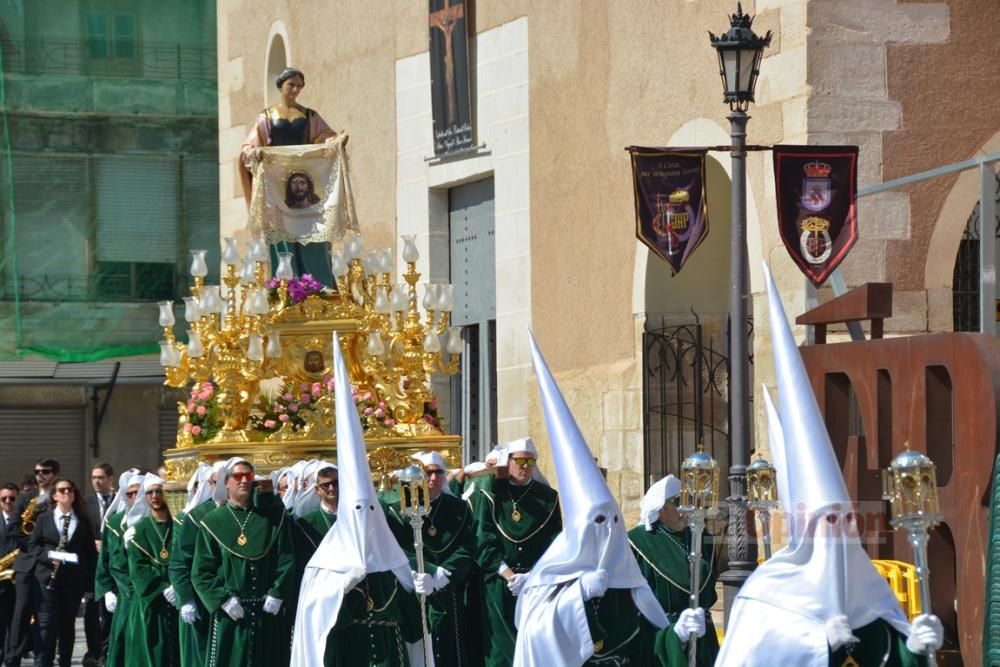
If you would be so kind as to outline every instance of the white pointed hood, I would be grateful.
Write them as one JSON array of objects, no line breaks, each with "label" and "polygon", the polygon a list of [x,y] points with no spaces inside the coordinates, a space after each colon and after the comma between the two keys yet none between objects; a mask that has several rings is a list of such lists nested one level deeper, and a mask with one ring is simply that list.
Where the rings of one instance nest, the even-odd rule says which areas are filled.
[{"label": "white pointed hood", "polygon": [[124,472],[119,476],[119,480],[117,492],[108,509],[104,514],[101,521],[101,527],[102,533],[106,523],[106,519],[113,514],[127,510],[129,506],[127,500],[127,492],[128,488],[133,482],[134,476],[141,476],[135,467]]},{"label": "white pointed hood", "polygon": [[[532,355],[559,485],[560,500],[564,518],[563,529],[532,569],[524,588],[556,585],[577,579],[584,573],[602,569],[608,572],[608,588],[630,589],[636,605],[646,618],[656,626],[666,627],[668,620],[641,573],[628,543],[624,521],[617,503],[611,493],[571,413],[534,340],[530,337]],[[518,618],[522,615],[523,597],[518,601]]]},{"label": "white pointed hood", "polygon": [[186,503],[183,509],[184,514],[188,513],[196,507],[212,498],[213,490],[209,482],[213,469],[211,465],[206,463],[199,463],[198,467],[190,479],[187,487],[188,491],[188,495]]},{"label": "white pointed hood", "polygon": [[[140,520],[149,514],[150,507],[145,494],[153,485],[165,485],[165,480],[151,473],[142,476],[142,482],[135,501],[126,516],[126,524],[130,527],[134,526]],[[132,484],[137,483],[133,477]]]},{"label": "white pointed hood", "polygon": [[792,614],[807,626],[820,629],[835,616],[846,616],[851,629],[861,627],[881,618],[907,636],[910,627],[886,581],[877,573],[859,541],[853,506],[803,363],[766,263],[764,273],[768,293],[772,343],[781,406],[777,412],[766,390],[764,398],[769,420],[769,435],[785,519],[789,532],[787,545],[755,570],[740,589],[718,665],[769,664],[813,665],[820,652],[825,665],[825,634],[821,631],[800,633],[795,640],[782,641],[780,659],[774,655],[773,634],[763,631],[759,607],[738,602],[756,601]]},{"label": "white pointed hood", "polygon": [[333,340],[338,473],[339,489],[337,520],[326,534],[306,568],[300,589],[293,641],[291,667],[314,667],[322,664],[327,635],[337,620],[342,602],[353,579],[364,574],[392,571],[405,591],[412,591],[413,583],[408,559],[391,532],[373,484],[358,413],[351,396],[349,379],[341,350],[339,337],[335,332]]}]

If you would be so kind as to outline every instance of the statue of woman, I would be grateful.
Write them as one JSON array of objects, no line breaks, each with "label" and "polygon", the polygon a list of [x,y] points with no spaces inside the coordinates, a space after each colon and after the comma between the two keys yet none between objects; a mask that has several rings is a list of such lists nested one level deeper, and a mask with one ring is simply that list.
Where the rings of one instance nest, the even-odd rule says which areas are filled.
[{"label": "statue of woman", "polygon": [[[300,104],[296,101],[305,84],[304,74],[299,69],[289,68],[282,71],[274,82],[281,96],[276,104],[262,111],[257,117],[241,149],[241,178],[248,207],[251,199],[252,159],[254,149],[266,146],[286,146],[324,143],[337,137],[340,133],[334,132],[317,112]],[[280,242],[270,248],[272,271],[277,265],[277,252],[285,251],[293,253],[292,268],[296,275],[310,274],[325,286],[335,287],[330,265],[328,243],[303,244],[292,242]]]}]

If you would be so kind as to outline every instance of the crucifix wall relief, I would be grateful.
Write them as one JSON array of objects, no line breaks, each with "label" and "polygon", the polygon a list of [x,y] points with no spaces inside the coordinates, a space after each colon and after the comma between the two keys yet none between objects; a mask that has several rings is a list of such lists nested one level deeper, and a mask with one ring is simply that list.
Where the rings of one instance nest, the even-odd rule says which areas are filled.
[{"label": "crucifix wall relief", "polygon": [[467,18],[470,14],[467,7],[468,0],[429,0],[430,51],[434,129],[434,155],[443,155],[467,150],[473,147],[472,116],[471,110]]}]

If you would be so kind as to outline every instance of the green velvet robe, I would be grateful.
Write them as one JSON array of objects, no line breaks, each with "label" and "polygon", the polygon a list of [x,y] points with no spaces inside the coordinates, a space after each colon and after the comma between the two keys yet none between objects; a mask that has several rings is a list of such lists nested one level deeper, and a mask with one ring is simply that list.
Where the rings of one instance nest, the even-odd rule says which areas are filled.
[{"label": "green velvet robe", "polygon": [[406,644],[423,640],[418,602],[414,593],[407,593],[392,572],[371,573],[346,595],[335,625],[328,635],[324,658],[324,667],[409,667]]},{"label": "green velvet robe", "polygon": [[[457,667],[463,665],[478,665],[469,653],[468,636],[476,627],[469,623],[466,605],[466,577],[474,561],[475,539],[472,516],[466,503],[456,496],[441,493],[431,504],[431,510],[424,520],[422,534],[425,572],[433,575],[440,566],[451,573],[448,586],[427,597],[427,610],[429,630],[432,636],[436,667]],[[400,545],[409,557],[411,569],[417,570],[413,530],[409,518],[402,516],[398,504],[389,505],[389,524]]]},{"label": "green velvet robe", "polygon": [[[914,654],[906,648],[906,638],[884,621],[879,620],[859,628],[853,629],[852,633],[861,641],[851,648],[850,654],[860,667],[878,667],[884,665],[888,667],[925,667],[927,663],[926,656]],[[845,646],[835,652],[830,651],[830,667],[840,667],[848,657],[848,650]]]},{"label": "green velvet robe", "polygon": [[[479,497],[472,500],[472,506],[475,512],[477,560],[481,570],[483,583],[482,602],[484,609],[483,638],[484,664],[490,667],[507,667],[512,663],[516,639],[514,623],[515,599],[508,590],[506,580],[497,573],[502,561],[516,573],[524,573],[530,570],[562,529],[562,521],[557,492],[544,484],[533,482],[528,487],[515,487],[505,480],[496,480],[487,475],[478,490]],[[514,500],[516,498],[520,521],[513,520]]]},{"label": "green velvet robe", "polygon": [[135,523],[135,535],[127,550],[130,576],[135,590],[130,606],[127,636],[130,648],[126,663],[131,667],[178,667],[180,663],[178,639],[178,610],[164,598],[163,592],[171,585],[168,574],[169,557],[175,523],[171,517],[160,524],[151,514]]},{"label": "green velvet robe", "polygon": [[177,594],[178,608],[192,601],[197,607],[199,618],[192,624],[180,622],[178,632],[181,667],[203,667],[207,655],[209,622],[209,614],[195,592],[191,579],[191,573],[196,545],[201,533],[201,521],[206,514],[217,507],[212,499],[193,508],[190,512],[175,519],[173,542],[168,569],[170,580]]},{"label": "green velvet robe", "polygon": [[293,529],[292,529],[296,560],[296,571],[295,588],[297,592],[302,579],[305,568],[328,531],[336,522],[336,514],[327,512],[321,507],[293,521]]},{"label": "green velvet robe", "polygon": [[124,667],[126,663],[126,656],[128,645],[126,635],[128,626],[129,610],[132,588],[128,568],[128,556],[122,542],[124,511],[106,517],[104,530],[102,536],[102,548],[98,564],[98,573],[103,567],[108,575],[99,575],[95,583],[95,597],[98,593],[96,589],[101,588],[100,596],[110,590],[115,593],[117,598],[117,605],[113,614],[109,637],[108,651],[105,662],[106,667]]},{"label": "green velvet robe", "polygon": [[[249,667],[287,665],[290,657],[291,619],[294,613],[289,603],[293,596],[295,562],[290,525],[282,506],[269,503],[262,507],[251,504],[247,510],[228,503],[207,513],[202,520],[202,531],[196,543],[191,578],[195,591],[211,616],[206,667]],[[244,618],[234,622],[221,607],[232,595],[238,596],[244,611]],[[263,601],[269,595],[283,602],[278,614],[273,616],[262,611]],[[237,543],[242,527],[245,532],[246,544]]]},{"label": "green velvet robe", "polygon": [[648,664],[648,640],[650,636],[650,625],[641,614],[631,598],[631,591],[623,589],[608,589],[603,597],[584,602],[589,629],[596,653],[583,665],[625,665],[634,666]]},{"label": "green velvet robe", "polygon": [[[629,532],[628,537],[642,572],[654,594],[668,616],[672,626],[660,630],[647,623],[645,634],[652,635],[642,641],[652,649],[651,664],[666,667],[684,666],[688,664],[687,645],[682,643],[671,628],[682,610],[689,608],[690,582],[690,568],[687,556],[692,532],[686,528],[681,532],[674,532],[657,522],[652,533],[640,525]],[[715,548],[710,535],[706,533],[703,537],[701,583],[698,603],[707,611],[717,600],[715,585]],[[698,642],[697,666],[712,667],[720,648],[710,614],[706,619],[706,633]]]}]

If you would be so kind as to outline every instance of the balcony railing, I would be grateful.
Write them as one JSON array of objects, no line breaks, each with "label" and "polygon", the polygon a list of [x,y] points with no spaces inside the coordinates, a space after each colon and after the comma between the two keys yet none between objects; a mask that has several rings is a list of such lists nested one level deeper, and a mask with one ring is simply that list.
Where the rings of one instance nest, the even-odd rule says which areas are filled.
[{"label": "balcony railing", "polygon": [[39,38],[35,39],[6,41],[2,43],[4,71],[8,73],[65,75],[90,77],[205,80],[215,80],[217,76],[217,60],[215,47],[174,43],[140,42],[90,44],[87,40],[71,41]]}]

